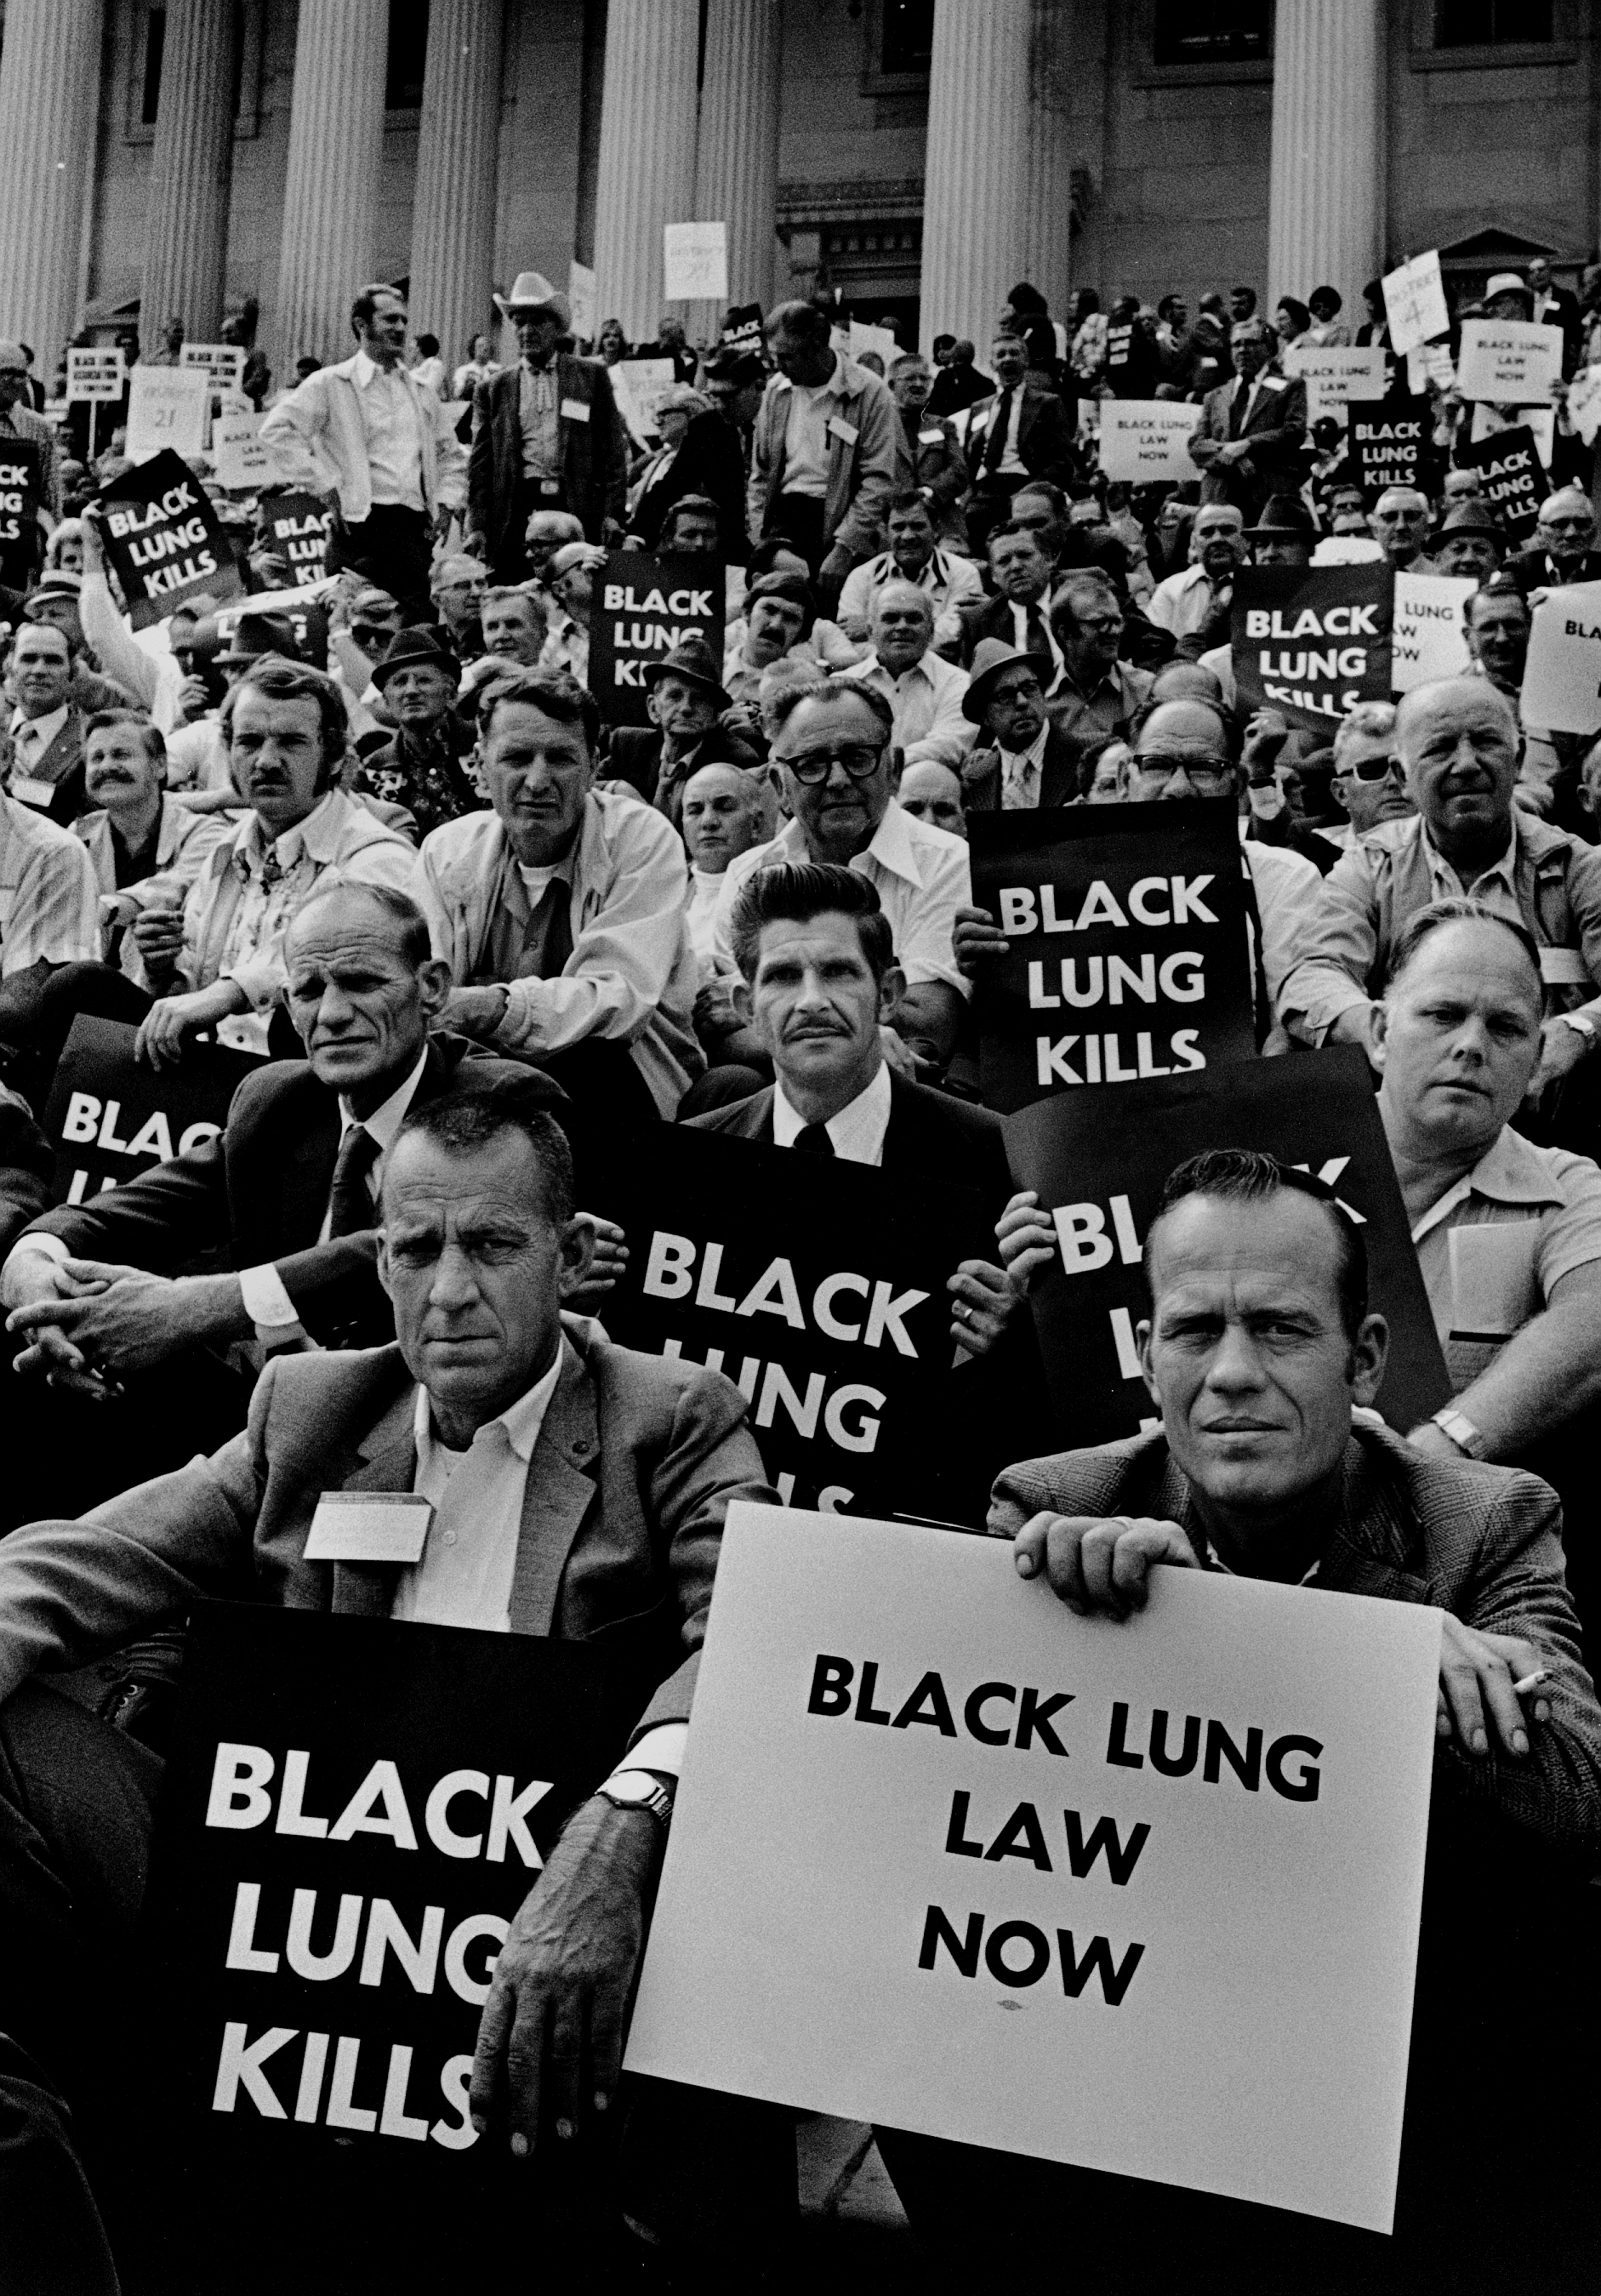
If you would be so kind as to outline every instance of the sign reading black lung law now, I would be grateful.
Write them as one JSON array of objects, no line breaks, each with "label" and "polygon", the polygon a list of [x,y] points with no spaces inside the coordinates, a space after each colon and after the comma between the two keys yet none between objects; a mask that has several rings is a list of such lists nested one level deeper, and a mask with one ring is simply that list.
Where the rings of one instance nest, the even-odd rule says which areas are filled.
[{"label": "sign reading black lung law now", "polygon": [[176,2113],[212,2136],[290,2156],[358,2139],[379,2153],[439,2165],[474,2147],[466,2095],[480,2014],[497,1951],[571,1809],[610,1771],[632,1720],[594,1652],[582,1644],[304,1611],[206,1603],[193,1616],[144,1917],[163,2011]]},{"label": "sign reading black lung law now", "polygon": [[25,587],[37,564],[41,541],[37,518],[41,501],[40,447],[37,440],[6,437],[0,440],[0,582],[13,589]]},{"label": "sign reading black lung law now", "polygon": [[260,1063],[253,1055],[225,1046],[188,1043],[180,1063],[158,1070],[134,1059],[136,1029],[128,1024],[81,1015],[75,1019],[56,1069],[43,1124],[57,1157],[52,1191],[54,1204],[74,1204],[128,1181],[222,1131],[235,1087]]},{"label": "sign reading black lung law now", "polygon": [[107,555],[124,590],[131,627],[142,629],[163,619],[185,598],[205,592],[218,603],[244,594],[246,588],[205,488],[176,452],[167,448],[118,477],[97,498],[104,512],[102,529]]},{"label": "sign reading black lung law now", "polygon": [[1293,725],[1331,733],[1358,701],[1391,699],[1394,576],[1387,563],[1318,568],[1244,568],[1236,577],[1231,613],[1232,662],[1242,709],[1275,709]]},{"label": "sign reading black lung law now", "polygon": [[1457,461],[1465,466],[1477,468],[1483,475],[1485,497],[1491,510],[1498,515],[1511,540],[1524,541],[1538,524],[1539,506],[1548,487],[1534,437],[1528,425],[1519,424],[1497,430],[1485,439],[1458,447]]},{"label": "sign reading black lung law now", "polygon": [[1318,1175],[1360,1223],[1368,1261],[1370,1303],[1389,1323],[1391,1352],[1378,1409],[1402,1433],[1449,1401],[1451,1392],[1363,1055],[1347,1047],[1307,1059],[1275,1059],[1131,1088],[1112,1126],[1091,1097],[1068,1095],[1008,1119],[1006,1141],[1018,1187],[1036,1189],[1056,1229],[1059,1259],[1036,1282],[1031,1297],[1058,1436],[1068,1447],[1099,1445],[1155,1423],[1136,1349],[1136,1326],[1148,1312],[1140,1265],[1144,1240],[1169,1174],[1193,1156],[1226,1146],[1260,1150]]},{"label": "sign reading black lung law now", "polygon": [[1008,936],[1008,955],[985,965],[975,989],[985,1105],[1005,1112],[1083,1086],[1120,1086],[1251,1057],[1255,1046],[1244,885],[1235,809],[1227,800],[1203,800],[1145,805],[974,815],[970,824],[974,898]]},{"label": "sign reading black lung law now", "polygon": [[830,1512],[916,1505],[935,1513],[940,1433],[954,1406],[948,1279],[965,1257],[994,1257],[993,1231],[975,1194],[890,1177],[879,1169],[678,1128],[663,1128],[634,1181],[614,1183],[601,1208],[627,1231],[628,1271],[603,1308],[607,1331],[624,1345],[711,1365],[740,1385],[769,1477],[788,1504]]},{"label": "sign reading black lung law now", "polygon": [[319,578],[324,571],[324,545],[334,514],[316,496],[304,492],[288,492],[267,497],[261,506],[266,517],[268,545],[287,559],[298,584]]},{"label": "sign reading black lung law now", "polygon": [[646,669],[695,633],[705,638],[720,669],[723,653],[725,581],[721,562],[705,558],[622,552],[611,554],[594,575],[590,619],[589,685],[607,724],[636,726],[648,726]]},{"label": "sign reading black lung law now", "polygon": [[1394,486],[1419,487],[1423,485],[1432,450],[1432,412],[1429,399],[1396,395],[1375,403],[1349,404],[1349,455],[1354,463],[1369,507],[1386,488]]}]

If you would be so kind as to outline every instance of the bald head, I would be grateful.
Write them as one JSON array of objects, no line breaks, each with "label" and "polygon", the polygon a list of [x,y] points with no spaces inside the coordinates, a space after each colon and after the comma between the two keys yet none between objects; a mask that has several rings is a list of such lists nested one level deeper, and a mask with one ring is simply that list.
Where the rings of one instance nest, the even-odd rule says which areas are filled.
[{"label": "bald head", "polygon": [[913,666],[927,651],[933,636],[933,604],[930,594],[915,584],[891,579],[878,593],[872,610],[871,636],[880,663],[895,676]]},{"label": "bald head", "polygon": [[682,807],[682,833],[691,860],[699,870],[720,874],[738,854],[764,840],[768,834],[769,788],[767,776],[720,762],[701,767],[686,784]]},{"label": "bald head", "polygon": [[1131,754],[1118,770],[1122,796],[1139,802],[1231,794],[1236,774],[1227,729],[1219,711],[1196,700],[1184,699],[1158,704],[1144,723]]},{"label": "bald head", "polygon": [[1519,743],[1518,724],[1510,702],[1488,679],[1452,678],[1415,688],[1404,696],[1397,710],[1396,745],[1405,767],[1408,789],[1433,841],[1448,859],[1483,868],[1504,850],[1511,832],[1512,794],[1517,771]]}]

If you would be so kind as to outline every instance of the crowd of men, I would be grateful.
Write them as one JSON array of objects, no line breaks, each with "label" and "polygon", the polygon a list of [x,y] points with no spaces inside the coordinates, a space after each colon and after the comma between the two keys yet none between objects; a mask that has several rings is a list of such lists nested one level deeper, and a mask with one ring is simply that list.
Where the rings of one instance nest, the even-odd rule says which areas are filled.
[{"label": "crowd of men", "polygon": [[[1566,384],[1601,351],[1601,267],[1573,299],[1538,267],[1490,281],[1484,309],[1563,330],[1549,489],[1531,538],[1512,544],[1469,462],[1463,402],[1432,383],[1435,436],[1416,486],[1374,492],[1308,408],[1289,348],[1351,340],[1332,287],[1259,316],[1252,291],[1052,315],[1020,283],[987,343],[858,358],[824,302],[784,302],[749,341],[693,349],[673,319],[644,348],[677,374],[642,439],[612,375],[635,352],[609,321],[590,356],[551,283],[527,271],[454,371],[390,286],[355,295],[352,350],[259,403],[278,480],[330,513],[320,578],[297,580],[269,545],[272,496],[220,502],[248,595],[189,598],[154,634],[130,628],[108,559],[103,502],[128,467],[117,440],[92,468],[29,406],[24,348],[0,343],[0,430],[50,441],[37,568],[5,606],[5,787],[0,798],[0,1252],[11,1467],[0,1547],[0,2237],[44,2289],[136,2285],[159,2193],[123,2189],[129,1973],[184,1616],[202,1595],[341,1610],[355,1578],[304,1554],[317,1497],[349,1485],[423,1494],[435,1510],[421,1559],[390,1574],[379,1606],[392,1620],[581,1639],[659,1611],[628,1753],[562,1835],[497,1962],[472,2080],[473,2125],[532,2177],[582,2156],[597,2255],[783,2241],[785,2128],[690,2100],[664,2136],[645,2103],[609,2117],[728,1505],[776,1495],[745,1394],[718,1371],[616,1345],[606,1305],[637,1245],[607,1208],[667,1124],[978,1192],[995,1242],[950,1273],[951,1400],[929,1447],[1005,1431],[987,1526],[1075,1610],[1127,1616],[1158,1563],[1436,1603],[1445,1614],[1430,1885],[1398,2234],[1385,2253],[1276,2211],[883,2133],[883,2152],[927,2254],[960,2278],[1046,2253],[1063,2222],[1100,2285],[1256,2288],[1486,2287],[1511,2268],[1578,2289],[1596,2227],[1558,2086],[1530,2113],[1557,2011],[1589,2033],[1601,1835],[1601,1720],[1580,1636],[1601,1601],[1588,1416],[1601,1390],[1601,742],[1523,723],[1519,696],[1533,617],[1547,592],[1599,576],[1591,452],[1567,422]],[[1350,1211],[1316,1178],[1236,1148],[1176,1171],[1147,1237],[1140,1361],[1159,1419],[1137,1440],[1053,1454],[1027,1302],[1058,1248],[1047,1208],[1011,1186],[1001,1121],[981,1100],[973,991],[1008,944],[973,894],[967,832],[974,814],[1223,800],[1237,818],[1260,1058],[1365,1054],[1453,1398],[1416,1427],[1375,1420],[1388,1332]],[[1329,542],[1395,569],[1467,575],[1465,669],[1311,729],[1239,701],[1229,649],[1242,569],[1313,566]],[[78,1019],[120,1021],[157,1073],[223,1044],[253,1059],[221,1126],[115,1190],[55,1201],[45,1111]],[[723,570],[724,646],[685,636],[648,668],[648,727],[614,726],[587,678],[595,570],[624,546]],[[1133,488],[1100,473],[1096,416],[1109,398],[1192,400],[1194,479]],[[637,2202],[638,2156],[672,2142],[696,2205]],[[1360,329],[1406,390],[1376,287]]]}]

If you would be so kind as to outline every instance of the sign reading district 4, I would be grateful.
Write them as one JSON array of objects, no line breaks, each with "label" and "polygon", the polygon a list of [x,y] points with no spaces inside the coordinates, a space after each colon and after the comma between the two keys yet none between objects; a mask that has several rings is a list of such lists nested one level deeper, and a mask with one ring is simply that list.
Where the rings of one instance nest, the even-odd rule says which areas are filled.
[{"label": "sign reading district 4", "polygon": [[1017,1186],[1035,1190],[1057,1234],[1058,1261],[1035,1279],[1030,1294],[1059,1442],[1072,1447],[1124,1438],[1155,1422],[1137,1351],[1137,1326],[1148,1311],[1140,1262],[1144,1242],[1169,1174],[1191,1157],[1214,1148],[1247,1146],[1321,1176],[1360,1224],[1368,1262],[1370,1303],[1390,1325],[1390,1357],[1378,1406],[1390,1424],[1403,1434],[1450,1400],[1451,1391],[1363,1054],[1338,1047],[1312,1059],[1272,1059],[1131,1088],[1114,1128],[1089,1098],[1067,1096],[1010,1118],[1006,1131]]},{"label": "sign reading district 4", "polygon": [[[628,2069],[844,2117],[1391,2229],[1399,2160],[1434,1737],[1441,1615],[1424,1607],[1168,1568],[1155,1572],[1148,1608],[1124,1623],[1073,1618],[1044,1581],[1018,1578],[1008,1543],[883,1522],[842,1521],[735,1505],[725,1536],[685,1767],[628,2050]],[[782,1824],[752,1824],[761,1808],[783,1810]]]},{"label": "sign reading district 4", "polygon": [[1242,712],[1270,707],[1296,726],[1331,732],[1358,701],[1391,698],[1393,573],[1386,563],[1315,568],[1243,568],[1236,577],[1231,613],[1232,660]]},{"label": "sign reading district 4", "polygon": [[204,1603],[190,1621],[181,1716],[156,1836],[144,1922],[161,1966],[177,2111],[191,2127],[285,2159],[351,2144],[440,2169],[476,2144],[466,2099],[479,2016],[497,1955],[568,1813],[608,1770],[627,1728],[595,1654],[580,1644],[299,1611]]},{"label": "sign reading district 4", "polygon": [[1119,1086],[1251,1057],[1255,1048],[1244,887],[1235,808],[1225,800],[973,816],[970,822],[974,898],[1008,936],[1008,955],[986,964],[975,989],[984,1103],[1003,1112],[1080,1086]]},{"label": "sign reading district 4", "polygon": [[641,553],[612,553],[595,573],[590,617],[589,685],[606,724],[641,726],[649,725],[645,669],[696,632],[707,640],[716,661],[722,661],[725,585],[721,562],[698,557],[658,557]]},{"label": "sign reading district 4", "polygon": [[81,1014],[75,1018],[56,1068],[43,1128],[56,1148],[53,1201],[74,1204],[135,1178],[222,1131],[234,1089],[260,1063],[250,1054],[218,1045],[189,1044],[180,1064],[158,1070],[133,1057],[137,1031],[132,1025]]},{"label": "sign reading district 4", "polygon": [[102,529],[106,552],[125,593],[131,627],[140,630],[167,618],[184,599],[205,591],[217,603],[245,594],[245,586],[205,488],[177,453],[165,448],[111,482],[98,498],[104,513]]}]

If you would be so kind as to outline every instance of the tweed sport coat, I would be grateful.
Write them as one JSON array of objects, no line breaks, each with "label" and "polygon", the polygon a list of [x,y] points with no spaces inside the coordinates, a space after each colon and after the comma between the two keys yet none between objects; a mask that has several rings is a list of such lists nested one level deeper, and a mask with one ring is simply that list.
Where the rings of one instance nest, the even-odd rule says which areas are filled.
[{"label": "tweed sport coat", "polygon": [[[251,1600],[278,1606],[387,1618],[396,1589],[398,1567],[307,1562],[303,1549],[324,1491],[410,1491],[415,1462],[413,1380],[396,1345],[359,1353],[299,1355],[275,1359],[258,1383],[246,1430],[215,1454],[112,1498],[79,1521],[37,1521],[0,1540],[0,1702],[30,1675],[75,1669],[182,1620],[197,1597]],[[727,1508],[737,1498],[775,1505],[738,1388],[717,1372],[612,1346],[587,1319],[564,1316],[565,1362],[530,1463],[510,1609],[513,1632],[595,1643],[648,1698],[636,1730],[687,1718]]]},{"label": "tweed sport coat", "polygon": [[[1386,1431],[1358,1427],[1346,1447],[1342,1519],[1322,1558],[1317,1584],[1324,1589],[1441,1607],[1479,1631],[1521,1636],[1536,1646],[1553,1677],[1544,1691],[1554,1710],[1547,1726],[1532,1728],[1530,1759],[1468,1758],[1451,1739],[1436,1747],[1436,1787],[1459,1804],[1485,1806],[1560,1849],[1593,1859],[1601,1849],[1601,1708],[1580,1658],[1580,1628],[1564,1578],[1560,1503],[1550,1487],[1527,1472],[1474,1462],[1430,1459]],[[1214,1567],[1188,1482],[1159,1431],[1134,1439],[1025,1461],[1005,1470],[994,1486],[988,1527],[993,1536],[1010,1537],[1038,1511],[1096,1517],[1129,1514],[1177,1522],[1206,1567]]]},{"label": "tweed sport coat", "polygon": [[[625,502],[626,439],[607,370],[602,363],[559,351],[554,359],[561,463],[567,506],[581,521],[587,541],[598,545],[604,520],[623,521]],[[521,473],[521,367],[515,365],[479,385],[474,395],[474,422],[468,472],[469,527],[485,538],[494,559],[521,541],[514,530]]]}]

